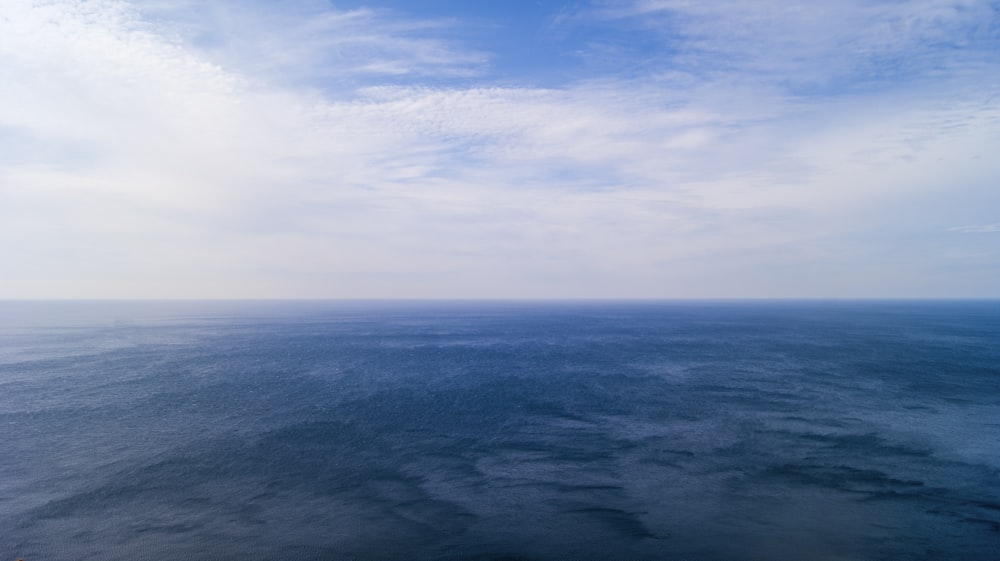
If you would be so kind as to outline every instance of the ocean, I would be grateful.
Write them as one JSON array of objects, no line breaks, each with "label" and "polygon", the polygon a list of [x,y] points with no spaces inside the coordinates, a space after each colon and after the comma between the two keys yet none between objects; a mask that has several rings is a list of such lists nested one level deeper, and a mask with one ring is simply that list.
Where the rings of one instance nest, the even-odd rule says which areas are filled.
[{"label": "ocean", "polygon": [[521,560],[549,561],[1000,560],[1000,301],[397,302],[0,302],[0,561],[158,561],[195,560],[286,561]]}]

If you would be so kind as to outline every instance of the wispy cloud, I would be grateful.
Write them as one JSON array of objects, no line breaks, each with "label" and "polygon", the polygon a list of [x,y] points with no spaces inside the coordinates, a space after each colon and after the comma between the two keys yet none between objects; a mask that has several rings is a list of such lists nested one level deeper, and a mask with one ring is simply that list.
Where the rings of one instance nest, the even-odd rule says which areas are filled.
[{"label": "wispy cloud", "polygon": [[416,20],[402,18],[390,11],[365,8],[334,10],[320,3],[306,2],[281,3],[220,1],[215,3],[146,1],[137,2],[139,13],[163,22],[165,27],[198,48],[203,55],[230,69],[261,79],[293,86],[340,90],[370,79],[468,77],[482,75],[490,59],[487,53],[460,47],[449,35],[460,35],[460,22],[445,18]]},{"label": "wispy cloud", "polygon": [[993,25],[999,15],[997,5],[979,0],[937,0],[873,2],[862,0],[817,3],[802,0],[747,2],[724,0],[713,2],[691,2],[684,0],[631,0],[605,3],[599,14],[626,21],[658,34],[668,47],[663,53],[671,65],[706,75],[752,73],[747,79],[771,81],[799,90],[816,91],[867,88],[874,84],[898,86],[912,79],[951,77],[951,72],[963,70],[966,65],[989,61],[1000,42]]}]

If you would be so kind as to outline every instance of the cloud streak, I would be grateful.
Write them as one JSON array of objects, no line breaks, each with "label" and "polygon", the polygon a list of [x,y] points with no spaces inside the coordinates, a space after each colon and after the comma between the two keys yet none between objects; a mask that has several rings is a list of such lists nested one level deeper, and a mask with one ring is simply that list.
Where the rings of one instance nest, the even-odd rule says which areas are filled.
[{"label": "cloud streak", "polygon": [[949,228],[948,230],[952,231],[970,233],[989,233],[1000,232],[1000,222],[996,223],[984,225],[966,226]]}]

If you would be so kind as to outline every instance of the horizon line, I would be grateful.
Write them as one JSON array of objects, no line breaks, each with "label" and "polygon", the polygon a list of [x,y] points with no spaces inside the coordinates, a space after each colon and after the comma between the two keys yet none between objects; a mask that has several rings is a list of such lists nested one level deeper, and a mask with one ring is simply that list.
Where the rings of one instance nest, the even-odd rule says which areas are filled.
[{"label": "horizon line", "polygon": [[754,297],[708,296],[704,297],[461,297],[457,298],[443,297],[434,298],[424,297],[306,297],[300,298],[266,297],[231,298],[197,297],[184,298],[172,297],[107,298],[101,297],[60,297],[0,298],[0,302],[165,302],[230,302],[234,303],[273,302],[303,303],[312,302],[385,302],[410,303],[429,302],[452,303],[471,302],[564,302],[568,303],[603,302],[731,302],[798,301],[802,302],[837,301],[847,302],[862,301],[1000,301],[1000,296],[820,296],[790,297],[776,296]]}]

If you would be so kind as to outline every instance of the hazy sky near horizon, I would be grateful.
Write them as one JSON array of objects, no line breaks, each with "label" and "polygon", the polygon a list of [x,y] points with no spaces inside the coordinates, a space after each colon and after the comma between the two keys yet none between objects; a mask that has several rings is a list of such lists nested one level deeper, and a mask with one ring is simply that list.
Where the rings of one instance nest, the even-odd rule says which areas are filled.
[{"label": "hazy sky near horizon", "polygon": [[0,0],[0,298],[125,298],[1000,297],[1000,2],[981,0],[646,0],[364,1],[274,0]]}]

